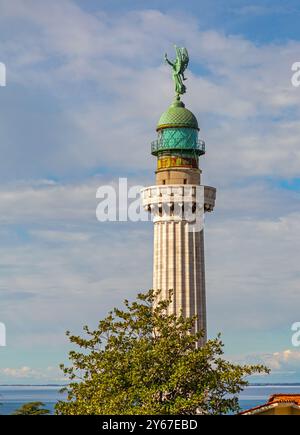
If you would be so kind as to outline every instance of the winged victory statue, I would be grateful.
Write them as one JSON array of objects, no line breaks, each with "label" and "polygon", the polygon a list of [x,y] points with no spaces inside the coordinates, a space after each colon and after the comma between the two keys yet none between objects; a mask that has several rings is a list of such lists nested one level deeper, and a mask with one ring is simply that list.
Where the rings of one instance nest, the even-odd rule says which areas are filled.
[{"label": "winged victory statue", "polygon": [[175,46],[176,58],[172,63],[168,58],[166,52],[165,57],[165,61],[171,66],[173,71],[172,75],[175,85],[175,91],[178,99],[180,99],[180,95],[184,94],[186,91],[186,87],[183,82],[186,78],[184,74],[189,62],[189,57],[187,49],[183,47],[182,48]]}]

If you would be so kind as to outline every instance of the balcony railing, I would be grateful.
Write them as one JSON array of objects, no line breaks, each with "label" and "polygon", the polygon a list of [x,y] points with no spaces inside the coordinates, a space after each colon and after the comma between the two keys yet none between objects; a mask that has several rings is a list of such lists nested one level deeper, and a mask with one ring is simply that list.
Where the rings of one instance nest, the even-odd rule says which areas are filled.
[{"label": "balcony railing", "polygon": [[182,145],[182,142],[178,143],[178,145],[177,146],[173,145],[172,147],[164,145],[164,141],[162,140],[155,140],[151,142],[151,153],[156,156],[158,152],[163,151],[183,151],[181,152],[188,151],[194,151],[197,155],[201,155],[205,154],[205,141],[204,141],[200,139],[191,144],[192,145]]}]

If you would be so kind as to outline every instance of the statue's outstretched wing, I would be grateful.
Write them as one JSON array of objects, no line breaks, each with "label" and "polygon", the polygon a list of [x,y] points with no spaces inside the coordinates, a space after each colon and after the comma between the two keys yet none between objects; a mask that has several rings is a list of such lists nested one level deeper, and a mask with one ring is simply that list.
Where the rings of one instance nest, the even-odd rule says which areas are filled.
[{"label": "statue's outstretched wing", "polygon": [[181,59],[181,73],[183,73],[186,69],[188,65],[189,61],[189,57],[188,52],[186,48],[182,48],[180,49]]},{"label": "statue's outstretched wing", "polygon": [[177,61],[176,63],[176,67],[177,73],[182,74],[183,74],[188,65],[189,59],[188,53],[186,48],[182,48],[178,47],[175,45],[176,57]]}]

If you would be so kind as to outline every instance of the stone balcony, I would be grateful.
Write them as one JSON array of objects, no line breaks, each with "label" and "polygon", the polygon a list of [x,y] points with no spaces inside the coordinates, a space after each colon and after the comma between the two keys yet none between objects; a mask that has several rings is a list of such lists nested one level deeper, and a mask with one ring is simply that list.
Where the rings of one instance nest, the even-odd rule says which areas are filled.
[{"label": "stone balcony", "polygon": [[161,208],[165,203],[169,206],[175,205],[194,204],[197,208],[204,207],[204,210],[209,212],[213,210],[215,204],[216,194],[216,190],[214,187],[199,185],[180,185],[156,185],[147,187],[141,190],[142,203],[145,210],[150,211],[156,207]]}]

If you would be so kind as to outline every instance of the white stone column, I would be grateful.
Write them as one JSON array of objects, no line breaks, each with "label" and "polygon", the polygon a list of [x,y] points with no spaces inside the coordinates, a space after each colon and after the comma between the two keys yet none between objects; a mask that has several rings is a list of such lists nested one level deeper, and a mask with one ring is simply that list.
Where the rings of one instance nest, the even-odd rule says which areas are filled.
[{"label": "white stone column", "polygon": [[[195,326],[196,331],[204,330],[204,336],[199,345],[205,344],[206,338],[206,304],[205,281],[204,246],[203,228],[199,228],[186,220],[184,216],[177,212],[183,204],[196,204],[195,213],[204,213],[204,210],[212,210],[214,205],[214,193],[213,188],[207,188],[207,196],[204,186],[193,186],[203,189],[204,195],[197,197],[195,189],[191,191],[191,185],[162,185],[142,189],[143,206],[154,214],[153,290],[160,290],[160,299],[168,299],[171,290],[173,293],[172,302],[169,308],[169,313],[182,314],[186,317],[197,315],[198,319]],[[179,209],[170,207],[168,212],[161,207],[166,203],[170,205],[179,204]],[[198,197],[202,203],[197,205]]]}]

